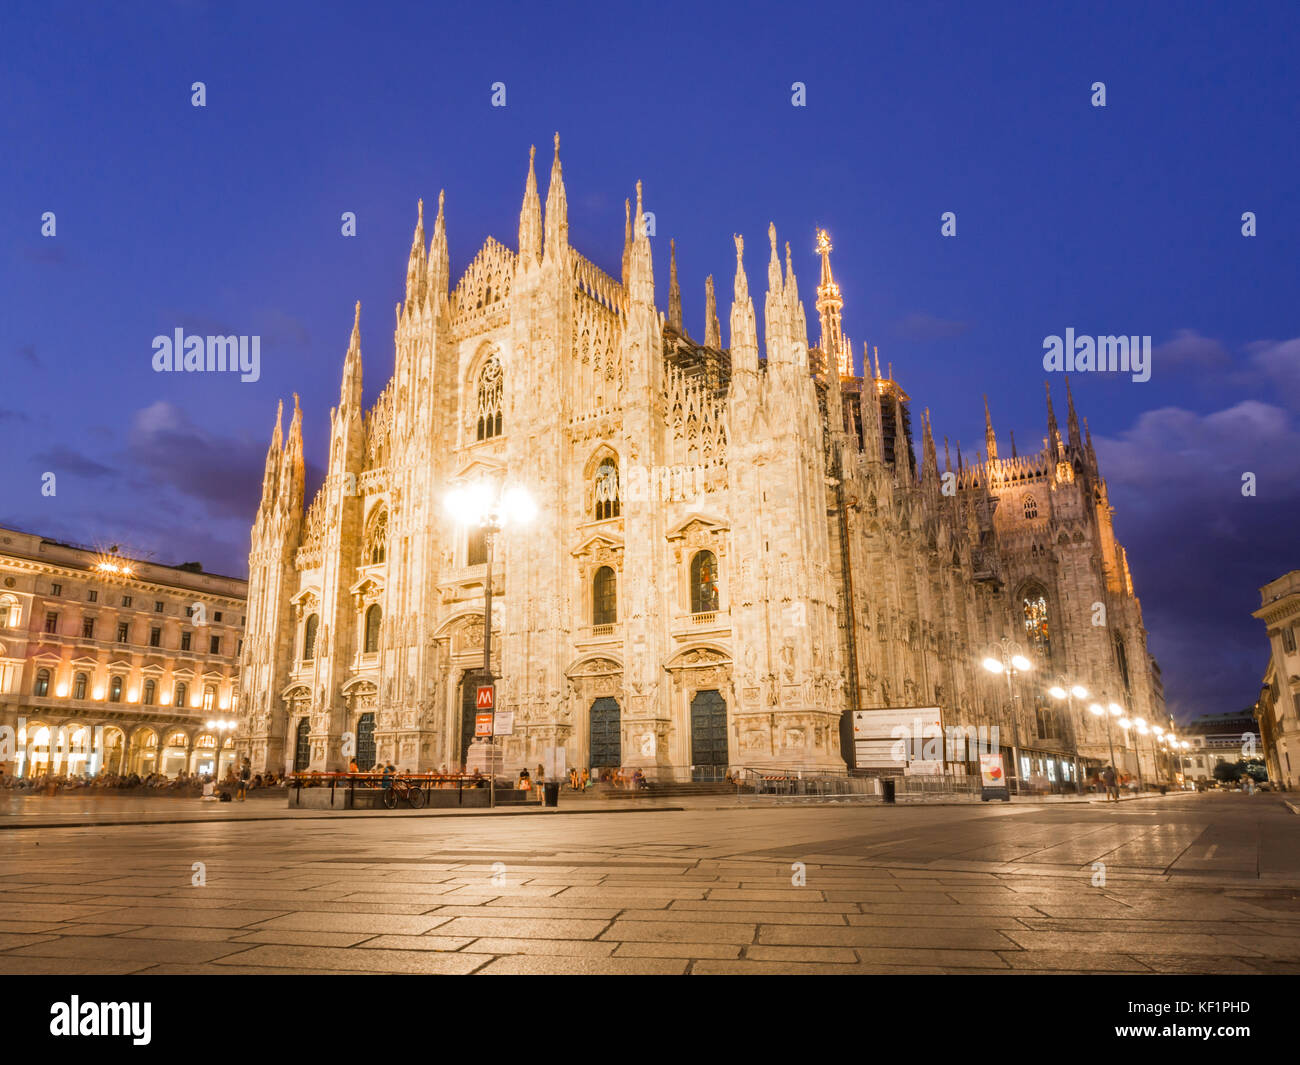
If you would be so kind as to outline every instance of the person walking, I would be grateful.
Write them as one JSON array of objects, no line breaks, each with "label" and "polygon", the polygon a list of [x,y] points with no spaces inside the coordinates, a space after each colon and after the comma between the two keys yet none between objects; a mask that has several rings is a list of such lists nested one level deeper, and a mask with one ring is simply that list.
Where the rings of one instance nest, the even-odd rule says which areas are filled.
[{"label": "person walking", "polygon": [[1102,773],[1102,781],[1105,786],[1108,802],[1112,800],[1119,802],[1119,792],[1117,775],[1113,767],[1107,764]]},{"label": "person walking", "polygon": [[236,796],[238,801],[245,801],[251,776],[251,766],[250,759],[245,757],[239,773],[238,787]]}]

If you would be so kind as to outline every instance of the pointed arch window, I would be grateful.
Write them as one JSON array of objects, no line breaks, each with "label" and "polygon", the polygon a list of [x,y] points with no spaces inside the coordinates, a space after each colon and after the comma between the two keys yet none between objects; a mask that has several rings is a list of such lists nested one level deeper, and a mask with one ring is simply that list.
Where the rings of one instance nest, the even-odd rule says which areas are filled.
[{"label": "pointed arch window", "polygon": [[313,613],[307,620],[304,629],[302,661],[305,663],[314,660],[315,645],[319,622],[319,616]]},{"label": "pointed arch window", "polygon": [[494,353],[486,361],[479,373],[476,384],[477,440],[485,440],[501,435],[503,426],[503,371],[498,356]]},{"label": "pointed arch window", "polygon": [[610,566],[602,566],[594,573],[592,586],[593,602],[593,626],[614,625],[617,619],[617,580],[615,572]]},{"label": "pointed arch window", "polygon": [[1126,692],[1131,690],[1129,668],[1125,643],[1121,633],[1116,632],[1112,635],[1116,662],[1124,688]]},{"label": "pointed arch window", "polygon": [[1023,514],[1026,519],[1032,519],[1038,517],[1038,504],[1033,496],[1027,494],[1023,500]]},{"label": "pointed arch window", "polygon": [[364,547],[364,565],[374,565],[383,563],[386,558],[387,520],[387,510],[382,506],[371,520]]},{"label": "pointed arch window", "polygon": [[621,505],[618,466],[613,457],[602,460],[596,472],[593,485],[594,513],[596,520],[603,520],[619,517],[621,512]]},{"label": "pointed arch window", "polygon": [[379,649],[380,629],[382,617],[382,610],[379,604],[372,604],[366,612],[365,619],[364,653],[376,653]]},{"label": "pointed arch window", "polygon": [[712,551],[703,550],[696,553],[692,559],[690,570],[691,600],[691,610],[693,614],[712,612],[718,610],[718,583],[717,560]]},{"label": "pointed arch window", "polygon": [[1045,660],[1050,660],[1051,650],[1048,605],[1045,589],[1037,585],[1032,585],[1022,594],[1021,605],[1026,635],[1030,648]]}]

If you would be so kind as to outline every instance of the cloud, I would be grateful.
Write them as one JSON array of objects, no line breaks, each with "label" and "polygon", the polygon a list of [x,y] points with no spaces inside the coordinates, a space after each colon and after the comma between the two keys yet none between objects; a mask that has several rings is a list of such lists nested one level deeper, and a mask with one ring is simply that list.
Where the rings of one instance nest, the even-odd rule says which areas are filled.
[{"label": "cloud", "polygon": [[1300,409],[1300,338],[1280,342],[1266,341],[1248,345],[1247,349],[1251,354],[1251,366],[1280,390],[1279,397],[1291,403],[1293,409]]},{"label": "cloud", "polygon": [[90,478],[114,475],[114,470],[78,453],[63,445],[57,445],[35,456],[35,461],[57,475],[70,475]]},{"label": "cloud", "polygon": [[971,327],[970,323],[958,321],[942,319],[932,315],[918,312],[908,315],[893,326],[896,335],[905,339],[917,341],[929,341],[951,339],[965,334]]},{"label": "cloud", "polygon": [[1162,368],[1186,367],[1215,368],[1225,367],[1231,364],[1231,357],[1222,342],[1201,336],[1193,330],[1183,329],[1177,331],[1174,338],[1155,347],[1153,354],[1154,364]]}]

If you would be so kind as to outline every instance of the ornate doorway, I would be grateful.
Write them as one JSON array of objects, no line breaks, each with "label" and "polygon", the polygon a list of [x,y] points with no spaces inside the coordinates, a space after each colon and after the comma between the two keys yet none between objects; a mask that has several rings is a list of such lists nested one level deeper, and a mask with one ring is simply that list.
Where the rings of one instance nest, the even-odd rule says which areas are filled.
[{"label": "ornate doorway", "polygon": [[617,768],[621,766],[621,711],[618,701],[611,697],[603,697],[595,700],[591,705],[589,715],[589,768],[594,770],[601,768]]},{"label": "ornate doorway", "polygon": [[726,703],[718,689],[697,691],[691,702],[691,745],[692,781],[709,781],[722,780],[729,764]]},{"label": "ornate doorway", "polygon": [[358,768],[363,771],[368,770],[374,766],[376,761],[375,726],[375,718],[373,713],[365,713],[358,718],[357,735],[356,760]]},{"label": "ornate doorway", "polygon": [[478,679],[481,675],[478,671],[467,671],[462,675],[461,688],[462,695],[461,702],[460,752],[458,765],[463,768],[466,763],[469,748],[475,737],[476,700]]},{"label": "ornate doorway", "polygon": [[297,725],[294,765],[295,772],[305,771],[309,766],[311,753],[309,737],[310,727],[308,718],[302,718]]}]

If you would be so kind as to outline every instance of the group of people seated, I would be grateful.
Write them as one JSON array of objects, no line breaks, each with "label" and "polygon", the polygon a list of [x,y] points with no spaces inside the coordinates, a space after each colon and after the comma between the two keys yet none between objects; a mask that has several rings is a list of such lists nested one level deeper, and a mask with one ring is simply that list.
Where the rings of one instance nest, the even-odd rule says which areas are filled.
[{"label": "group of people seated", "polygon": [[[18,777],[0,770],[0,789],[47,793],[85,790],[94,792],[145,789],[155,793],[194,795],[200,794],[206,784],[213,783],[213,775],[183,772],[171,777],[159,772],[117,774],[102,772],[96,774],[76,773],[40,773]],[[283,785],[283,778],[270,771],[266,774],[259,774],[250,781],[250,788],[263,788]],[[237,781],[233,766],[228,768],[220,783],[220,787],[233,787]]]}]

